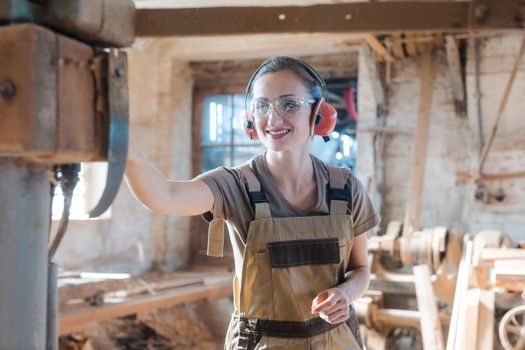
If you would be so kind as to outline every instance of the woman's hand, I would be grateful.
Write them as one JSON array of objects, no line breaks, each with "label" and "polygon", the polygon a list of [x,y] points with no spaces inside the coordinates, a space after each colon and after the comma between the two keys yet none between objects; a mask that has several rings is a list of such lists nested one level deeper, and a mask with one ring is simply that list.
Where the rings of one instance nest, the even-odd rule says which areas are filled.
[{"label": "woman's hand", "polygon": [[336,324],[344,321],[349,318],[349,308],[352,302],[356,300],[362,296],[368,288],[370,277],[370,270],[368,265],[367,252],[367,234],[363,233],[354,238],[354,241],[350,256],[348,267],[349,272],[345,273],[345,281],[335,287],[320,292],[313,300],[311,310],[312,314],[318,313],[320,317],[329,323]]},{"label": "woman's hand", "polygon": [[313,301],[311,310],[312,314],[318,313],[321,318],[327,322],[333,324],[344,322],[349,318],[349,307],[352,301],[352,299],[348,292],[345,292],[345,289],[340,287],[333,287],[335,288],[328,289],[318,294]]}]

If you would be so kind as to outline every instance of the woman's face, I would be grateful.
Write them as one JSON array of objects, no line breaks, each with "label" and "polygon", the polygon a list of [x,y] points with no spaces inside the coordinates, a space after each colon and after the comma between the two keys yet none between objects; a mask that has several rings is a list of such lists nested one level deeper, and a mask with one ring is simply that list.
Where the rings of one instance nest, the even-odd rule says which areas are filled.
[{"label": "woman's face", "polygon": [[[304,147],[307,149],[310,139],[310,125],[312,106],[312,97],[308,89],[302,81],[300,77],[291,71],[286,70],[273,73],[267,73],[258,78],[253,84],[252,93],[252,101],[262,101],[263,106],[271,105],[265,118],[260,116],[254,118],[256,130],[260,140],[268,149],[278,152],[291,150]],[[278,111],[277,104],[278,99],[281,106],[294,105],[294,101],[298,101],[303,102],[297,110],[292,113],[283,113]]]}]

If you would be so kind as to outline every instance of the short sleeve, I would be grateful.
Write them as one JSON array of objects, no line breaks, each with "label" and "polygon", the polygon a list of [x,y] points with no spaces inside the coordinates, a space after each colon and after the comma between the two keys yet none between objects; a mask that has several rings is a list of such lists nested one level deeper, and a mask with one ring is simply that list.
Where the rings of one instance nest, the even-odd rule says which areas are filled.
[{"label": "short sleeve", "polygon": [[347,182],[350,189],[351,189],[352,201],[351,206],[349,203],[348,209],[351,213],[353,220],[353,224],[354,236],[357,236],[368,231],[376,226],[380,223],[380,217],[373,205],[372,201],[361,181],[351,174],[349,174]]},{"label": "short sleeve", "polygon": [[[249,199],[245,190],[242,185],[244,181],[240,172],[230,168],[220,167],[199,175],[197,178],[205,183],[211,189],[214,199],[214,203],[212,211],[202,215],[205,220],[209,222],[214,218],[223,218],[227,220],[233,216],[239,216],[239,210],[242,211],[247,207],[249,208]],[[248,206],[246,203],[248,200]]]}]

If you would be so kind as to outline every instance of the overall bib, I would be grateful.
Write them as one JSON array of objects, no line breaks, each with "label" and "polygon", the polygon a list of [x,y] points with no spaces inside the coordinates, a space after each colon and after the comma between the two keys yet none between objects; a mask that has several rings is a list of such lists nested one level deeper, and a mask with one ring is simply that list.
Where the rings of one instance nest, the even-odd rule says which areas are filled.
[{"label": "overall bib", "polygon": [[312,301],[320,292],[343,283],[345,270],[353,244],[352,217],[347,214],[348,201],[351,197],[349,189],[345,188],[347,175],[344,169],[329,167],[330,187],[328,191],[330,202],[330,215],[278,218],[271,217],[269,204],[259,182],[249,166],[245,164],[239,167],[247,180],[249,194],[255,209],[255,220],[250,222],[243,259],[242,274],[234,278],[234,299],[235,311],[231,321],[225,343],[225,350],[260,350],[264,349],[317,350],[362,349],[358,320],[354,308],[350,306],[350,317],[348,321],[333,325],[310,313]]}]

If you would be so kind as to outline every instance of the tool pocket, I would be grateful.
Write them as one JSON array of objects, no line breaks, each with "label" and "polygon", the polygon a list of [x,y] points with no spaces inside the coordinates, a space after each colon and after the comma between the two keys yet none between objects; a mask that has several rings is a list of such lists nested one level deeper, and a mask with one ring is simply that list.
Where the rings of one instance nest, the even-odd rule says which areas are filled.
[{"label": "tool pocket", "polygon": [[310,311],[312,301],[319,292],[337,285],[340,262],[340,253],[339,240],[335,238],[328,238],[324,239],[317,239],[271,242],[267,244],[268,255],[271,268],[271,278],[273,286],[273,295],[275,315],[276,319],[285,320],[307,320],[313,317]]}]

